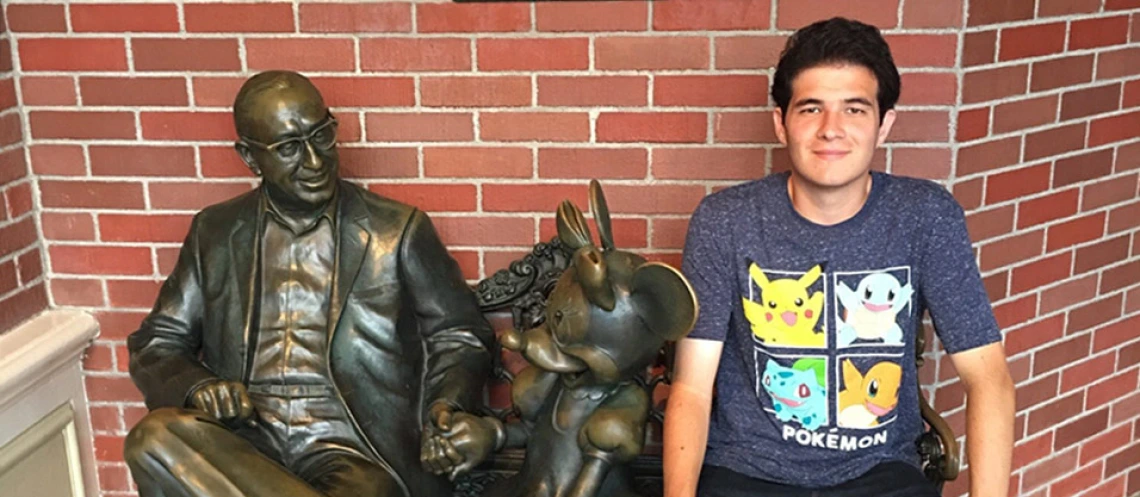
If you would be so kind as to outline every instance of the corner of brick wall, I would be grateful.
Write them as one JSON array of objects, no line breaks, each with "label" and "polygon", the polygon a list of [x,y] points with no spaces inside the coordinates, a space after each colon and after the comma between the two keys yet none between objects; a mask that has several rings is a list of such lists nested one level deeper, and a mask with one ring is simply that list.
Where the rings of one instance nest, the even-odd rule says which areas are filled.
[{"label": "corner of brick wall", "polygon": [[12,45],[5,16],[0,11],[0,334],[47,308],[47,298],[41,252],[42,248],[34,206],[33,179],[26,163],[22,120],[16,91],[16,76],[12,62]]},{"label": "corner of brick wall", "polygon": [[[621,246],[677,264],[690,212],[701,197],[717,189],[789,167],[772,133],[767,87],[781,45],[790,31],[822,16],[847,15],[884,27],[904,77],[900,117],[889,145],[876,156],[876,168],[936,180],[950,188],[966,209],[987,286],[1003,326],[1019,393],[1018,442],[1011,493],[1055,497],[1094,488],[1097,496],[1140,492],[1139,382],[1140,262],[1137,245],[1140,106],[1140,4],[1135,0],[871,0],[859,3],[824,0],[676,0],[649,2],[454,4],[440,1],[203,3],[187,1],[136,3],[5,0],[16,76],[0,67],[0,96],[19,94],[20,111],[0,111],[0,119],[24,119],[30,136],[13,140],[20,152],[0,155],[0,191],[27,191],[24,216],[32,220],[32,190],[38,193],[51,305],[89,310],[99,318],[103,333],[84,359],[102,493],[122,497],[135,492],[121,458],[122,436],[146,412],[128,376],[124,340],[148,310],[196,209],[247,190],[254,184],[233,152],[229,106],[240,81],[257,70],[285,67],[311,74],[341,121],[343,173],[371,190],[425,207],[470,280],[489,275],[552,234],[556,201],[570,197],[584,207],[588,178],[604,181]],[[963,433],[962,388],[943,353],[935,351],[920,374],[938,408]],[[5,183],[6,156],[19,160],[21,175]],[[945,495],[964,494],[965,479],[950,485]],[[0,290],[4,279],[4,241],[0,241]],[[38,188],[22,172],[27,157]],[[20,254],[40,253],[35,241]]]}]

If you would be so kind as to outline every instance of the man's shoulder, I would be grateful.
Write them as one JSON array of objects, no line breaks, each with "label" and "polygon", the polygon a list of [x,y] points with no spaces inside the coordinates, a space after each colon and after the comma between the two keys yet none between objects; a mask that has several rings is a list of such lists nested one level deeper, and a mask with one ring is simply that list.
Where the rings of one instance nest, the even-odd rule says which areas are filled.
[{"label": "man's shoulder", "polygon": [[891,201],[904,204],[907,209],[912,209],[916,212],[940,211],[960,209],[958,202],[946,187],[932,180],[903,176],[892,175],[885,173],[878,173],[887,182],[886,195]]},{"label": "man's shoulder", "polygon": [[210,226],[229,226],[244,218],[256,219],[259,200],[260,188],[256,188],[227,200],[207,206],[196,215],[197,223]]},{"label": "man's shoulder", "polygon": [[771,193],[779,191],[781,185],[786,185],[786,174],[776,174],[759,179],[750,181],[722,189],[707,196],[702,200],[700,208],[711,213],[721,213],[731,215],[738,215],[744,207],[772,197]]}]

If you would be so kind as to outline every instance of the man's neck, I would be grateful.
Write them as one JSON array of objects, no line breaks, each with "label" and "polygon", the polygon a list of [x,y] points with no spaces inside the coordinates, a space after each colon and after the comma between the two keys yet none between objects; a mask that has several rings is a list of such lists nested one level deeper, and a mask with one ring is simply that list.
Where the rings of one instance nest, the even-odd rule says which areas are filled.
[{"label": "man's neck", "polygon": [[855,216],[866,202],[872,187],[872,176],[868,174],[849,184],[834,188],[821,188],[804,180],[793,171],[789,177],[787,185],[787,191],[793,207],[801,216],[817,224],[828,226],[839,224]]},{"label": "man's neck", "polygon": [[276,198],[272,188],[265,187],[266,191],[267,208],[273,213],[295,233],[299,234],[307,231],[316,225],[318,219],[328,211],[336,197],[336,195],[322,206],[295,206],[288,202],[283,202]]}]

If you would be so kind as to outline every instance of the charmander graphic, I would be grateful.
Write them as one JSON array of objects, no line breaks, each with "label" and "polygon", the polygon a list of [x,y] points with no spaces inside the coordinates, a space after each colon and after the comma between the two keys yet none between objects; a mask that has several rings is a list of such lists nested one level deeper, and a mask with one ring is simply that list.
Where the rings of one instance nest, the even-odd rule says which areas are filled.
[{"label": "charmander graphic", "polygon": [[782,366],[773,359],[769,358],[760,383],[771,399],[776,419],[786,422],[797,420],[806,430],[816,430],[826,422],[828,407],[827,401],[826,364],[823,358],[805,358],[797,360],[791,367]]},{"label": "charmander graphic", "polygon": [[861,373],[850,359],[842,360],[842,371],[845,388],[838,393],[838,426],[846,428],[872,428],[879,425],[879,420],[893,411],[897,405],[902,373],[901,367],[896,363],[885,361],[876,363],[870,367],[866,374]]},{"label": "charmander graphic", "polygon": [[903,333],[896,319],[901,310],[910,303],[914,291],[909,282],[904,285],[894,275],[884,272],[876,272],[863,277],[854,291],[845,282],[839,282],[835,287],[835,292],[845,312],[839,317],[837,338],[839,347],[845,347],[858,340],[881,340],[884,344],[899,345],[903,344]]},{"label": "charmander graphic", "polygon": [[822,313],[825,298],[823,292],[818,291],[809,295],[809,289],[820,277],[823,271],[818,264],[798,278],[786,278],[770,280],[761,268],[753,262],[749,269],[750,278],[760,288],[759,303],[751,301],[747,298],[742,299],[745,316],[750,323],[752,332],[756,338],[767,345],[813,347],[826,347],[826,336],[822,331],[816,332],[815,327]]}]

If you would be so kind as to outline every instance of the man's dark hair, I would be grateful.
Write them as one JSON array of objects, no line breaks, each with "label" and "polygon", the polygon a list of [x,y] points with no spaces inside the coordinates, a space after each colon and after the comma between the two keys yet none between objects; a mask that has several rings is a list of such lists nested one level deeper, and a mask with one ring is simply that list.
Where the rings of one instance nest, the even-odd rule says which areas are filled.
[{"label": "man's dark hair", "polygon": [[789,38],[781,54],[772,83],[771,95],[786,117],[792,94],[792,82],[802,71],[820,66],[852,64],[865,67],[873,73],[877,81],[877,100],[881,121],[888,110],[892,109],[898,101],[901,85],[899,73],[891,55],[889,47],[877,28],[858,21],[838,17],[816,22],[797,31]]}]

